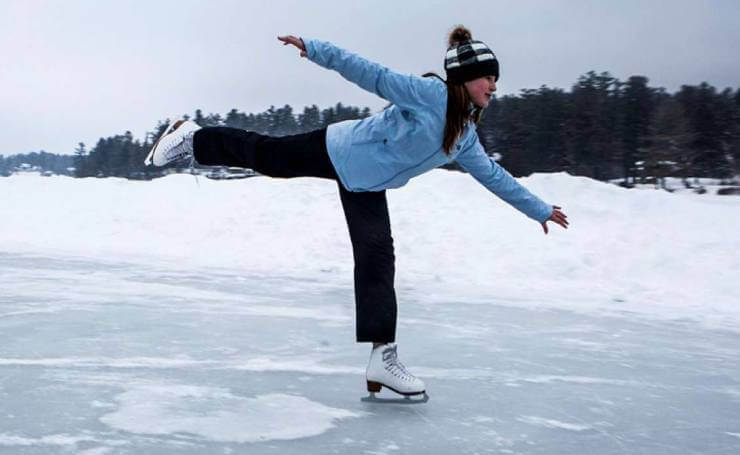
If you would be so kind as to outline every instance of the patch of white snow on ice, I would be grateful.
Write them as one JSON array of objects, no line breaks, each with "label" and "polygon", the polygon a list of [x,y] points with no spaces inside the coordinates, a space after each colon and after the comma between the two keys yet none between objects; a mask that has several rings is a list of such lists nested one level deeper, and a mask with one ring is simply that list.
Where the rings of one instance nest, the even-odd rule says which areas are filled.
[{"label": "patch of white snow on ice", "polygon": [[571,431],[583,431],[590,430],[593,428],[587,425],[570,423],[536,416],[523,416],[517,419],[518,421],[532,425],[555,429],[563,429]]},{"label": "patch of white snow on ice", "polygon": [[556,382],[561,382],[581,384],[601,384],[622,386],[627,385],[637,385],[638,383],[634,381],[629,381],[595,377],[575,376],[549,375],[536,375],[534,376],[526,377],[519,379],[522,381],[531,383],[550,384]]},{"label": "patch of white snow on ice", "polygon": [[363,416],[359,413],[326,406],[299,396],[280,394],[267,394],[249,398],[232,394],[227,389],[182,385],[159,385],[134,388],[115,397],[120,406],[117,411],[103,416],[100,420],[110,427],[132,433],[166,435],[182,433],[195,435],[205,440],[239,443],[297,439],[318,435],[334,427],[337,420]]},{"label": "patch of white snow on ice", "polygon": [[92,449],[86,450],[78,453],[78,455],[105,455],[110,453],[114,450],[113,448],[105,447],[98,447]]},{"label": "patch of white snow on ice", "polygon": [[88,436],[73,436],[66,434],[59,434],[44,436],[37,438],[32,438],[4,433],[0,433],[0,446],[34,446],[38,445],[63,446],[75,445],[81,442],[92,442],[97,440],[95,438]]}]

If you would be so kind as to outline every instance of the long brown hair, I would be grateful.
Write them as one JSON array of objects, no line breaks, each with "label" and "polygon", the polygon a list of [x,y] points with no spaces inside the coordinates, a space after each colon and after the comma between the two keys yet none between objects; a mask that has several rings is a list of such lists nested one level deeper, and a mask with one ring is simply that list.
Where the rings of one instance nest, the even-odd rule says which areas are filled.
[{"label": "long brown hair", "polygon": [[[444,133],[443,146],[445,153],[450,154],[455,143],[462,133],[466,123],[471,120],[476,124],[478,124],[482,115],[483,109],[473,104],[464,84],[455,84],[445,81],[440,77],[434,73],[425,73],[423,77],[433,76],[438,78],[444,82],[447,86],[447,103],[446,120]],[[448,46],[450,47],[459,45],[463,41],[472,41],[472,34],[467,28],[461,25],[457,25],[448,36]]]},{"label": "long brown hair", "polygon": [[[443,142],[443,147],[446,154],[450,156],[453,146],[462,133],[466,123],[471,120],[477,125],[482,117],[483,109],[473,104],[464,84],[457,84],[449,83],[437,74],[433,72],[428,72],[422,75],[424,77],[435,77],[444,83],[447,87],[447,103],[446,118]],[[448,43],[450,47],[458,45],[461,41],[468,41],[472,40],[472,35],[470,31],[462,25],[457,25],[450,33],[448,37]],[[392,106],[391,102],[386,108]]]},{"label": "long brown hair", "polygon": [[475,124],[479,123],[482,115],[483,109],[477,106],[473,105],[472,100],[469,95],[463,84],[453,84],[449,83],[433,72],[423,74],[423,77],[435,77],[439,79],[447,85],[447,100],[446,119],[444,132],[443,145],[446,154],[450,154],[453,146],[462,133],[465,125],[468,121],[472,120]]}]

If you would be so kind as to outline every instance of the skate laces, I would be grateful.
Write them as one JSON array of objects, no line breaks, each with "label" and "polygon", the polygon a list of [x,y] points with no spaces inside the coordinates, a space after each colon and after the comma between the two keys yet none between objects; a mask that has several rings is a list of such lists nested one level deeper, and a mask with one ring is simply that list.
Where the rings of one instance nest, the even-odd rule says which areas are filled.
[{"label": "skate laces", "polygon": [[413,380],[415,378],[398,359],[397,350],[397,346],[387,347],[382,353],[382,357],[385,369],[395,376],[408,380]]},{"label": "skate laces", "polygon": [[[197,186],[200,186],[197,174],[194,172],[195,164],[195,159],[193,151],[193,139],[195,131],[189,131],[183,136],[182,141],[165,144],[162,151],[165,157],[168,161],[174,161],[189,157],[188,169],[188,173],[194,176]],[[168,132],[168,134],[174,134],[175,130]]]},{"label": "skate laces", "polygon": [[173,142],[165,144],[163,152],[166,159],[170,159],[178,157],[180,155],[184,156],[188,155],[192,155],[192,131],[185,134],[180,142]]}]

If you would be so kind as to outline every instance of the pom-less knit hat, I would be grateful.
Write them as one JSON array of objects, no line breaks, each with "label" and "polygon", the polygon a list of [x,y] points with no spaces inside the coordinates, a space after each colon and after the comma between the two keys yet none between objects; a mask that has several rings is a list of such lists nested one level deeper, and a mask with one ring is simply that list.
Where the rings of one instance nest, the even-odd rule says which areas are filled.
[{"label": "pom-less knit hat", "polygon": [[483,42],[475,40],[465,40],[453,45],[448,48],[445,60],[445,68],[447,76],[447,81],[450,83],[459,84],[485,76],[493,75],[499,80],[499,64],[497,59],[493,52]]}]

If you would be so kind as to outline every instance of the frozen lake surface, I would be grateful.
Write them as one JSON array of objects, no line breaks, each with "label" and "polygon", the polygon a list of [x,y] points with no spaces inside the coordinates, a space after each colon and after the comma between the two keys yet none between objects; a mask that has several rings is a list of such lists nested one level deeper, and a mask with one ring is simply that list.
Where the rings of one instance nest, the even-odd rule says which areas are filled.
[{"label": "frozen lake surface", "polygon": [[740,334],[686,320],[666,320],[629,312],[604,314],[526,305],[503,298],[475,299],[435,299],[431,304],[425,289],[399,286],[399,353],[401,360],[427,383],[430,402],[415,406],[362,404],[368,345],[354,343],[354,309],[352,288],[341,282],[275,274],[249,275],[235,270],[193,267],[173,271],[160,265],[67,257],[0,253],[0,454],[207,454],[216,453],[283,454],[330,453],[405,454],[449,453],[564,454],[740,454]]}]

